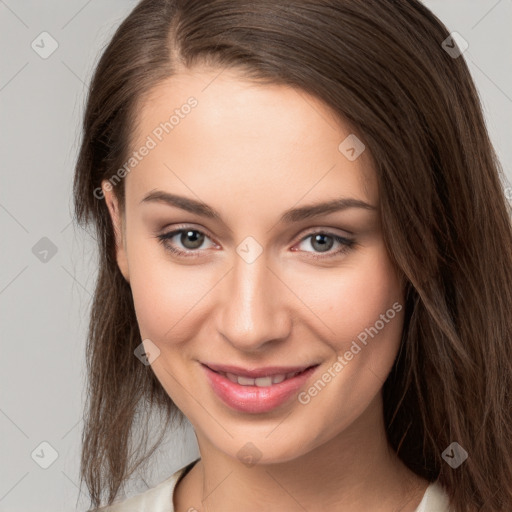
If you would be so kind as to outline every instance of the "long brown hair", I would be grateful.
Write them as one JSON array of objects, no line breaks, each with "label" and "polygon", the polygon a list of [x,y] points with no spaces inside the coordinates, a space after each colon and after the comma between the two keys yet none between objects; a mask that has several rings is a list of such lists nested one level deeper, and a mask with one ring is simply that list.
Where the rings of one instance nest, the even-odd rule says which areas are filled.
[{"label": "long brown hair", "polygon": [[[400,458],[415,473],[431,481],[438,479],[448,492],[454,512],[512,510],[512,239],[511,212],[500,183],[501,168],[489,139],[477,93],[463,56],[455,58],[441,44],[451,35],[445,26],[418,0],[383,1],[376,0],[142,0],[121,24],[99,61],[89,91],[83,125],[83,136],[73,185],[77,222],[94,227],[99,249],[99,270],[91,313],[87,347],[88,389],[81,464],[81,482],[86,482],[94,508],[101,504],[104,491],[110,505],[130,475],[152,454],[164,433],[149,452],[145,446],[145,431],[133,449],[135,421],[155,410],[164,414],[163,431],[183,418],[148,366],[142,365],[132,352],[141,343],[130,288],[116,264],[114,232],[105,202],[97,197],[102,180],[111,178],[126,160],[141,98],[163,79],[197,63],[236,69],[248,78],[262,83],[290,85],[322,99],[336,114],[353,125],[373,157],[377,172],[383,233],[390,256],[402,278],[406,292],[405,321],[399,354],[383,388],[387,437]],[[455,441],[469,453],[469,458],[455,470],[443,460],[442,452]],[[114,188],[123,212],[125,191],[122,183]]]}]

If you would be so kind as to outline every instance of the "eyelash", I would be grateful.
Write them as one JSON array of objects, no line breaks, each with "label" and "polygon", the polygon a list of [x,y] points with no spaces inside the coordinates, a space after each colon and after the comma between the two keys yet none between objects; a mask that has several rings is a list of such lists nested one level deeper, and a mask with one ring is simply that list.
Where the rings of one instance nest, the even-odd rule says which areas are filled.
[{"label": "eyelash", "polygon": [[[194,258],[195,257],[201,256],[201,250],[189,250],[185,251],[177,248],[169,244],[169,240],[173,238],[177,235],[187,231],[191,231],[202,234],[210,238],[207,234],[200,230],[189,227],[183,227],[167,233],[157,235],[156,237],[166,250],[178,256]],[[355,240],[342,237],[328,231],[316,230],[316,231],[309,233],[298,242],[300,243],[306,240],[308,238],[320,234],[329,236],[342,245],[341,249],[333,252],[330,252],[325,256],[317,254],[313,254],[311,257],[318,260],[327,259],[343,255],[351,250],[356,244]]]}]

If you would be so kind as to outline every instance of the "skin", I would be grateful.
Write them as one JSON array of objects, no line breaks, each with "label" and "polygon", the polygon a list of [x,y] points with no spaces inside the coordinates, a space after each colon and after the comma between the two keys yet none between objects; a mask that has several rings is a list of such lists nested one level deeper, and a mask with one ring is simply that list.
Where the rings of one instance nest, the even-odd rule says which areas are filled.
[{"label": "skin", "polygon": [[[293,511],[345,510],[350,511],[414,512],[429,483],[406,468],[387,443],[383,418],[382,386],[397,356],[403,324],[403,307],[307,405],[294,398],[269,413],[252,414],[235,411],[219,400],[209,386],[199,362],[239,365],[248,368],[276,365],[292,366],[320,363],[315,380],[343,355],[360,334],[396,303],[404,304],[403,292],[383,241],[378,208],[379,194],[373,161],[368,149],[352,162],[337,147],[354,130],[345,122],[338,120],[325,104],[305,92],[285,86],[250,83],[238,72],[201,67],[183,71],[155,87],[139,106],[132,148],[139,148],[156,127],[193,95],[199,103],[125,176],[126,210],[121,212],[113,189],[104,181],[103,190],[117,236],[117,262],[132,290],[137,318],[143,340],[150,340],[161,352],[150,366],[168,394],[193,425],[202,459],[177,485],[174,497],[175,511]],[[351,208],[288,224],[278,222],[285,210],[343,197],[362,200],[376,209]],[[223,221],[200,216],[161,202],[141,202],[145,196],[156,189],[202,201],[219,212]],[[167,243],[200,256],[175,256],[155,237],[183,226],[206,234],[202,246],[176,235]],[[340,255],[335,253],[344,246],[327,237],[332,246],[325,254],[309,235],[317,229],[355,240],[356,244]],[[250,235],[261,246],[262,254],[250,265],[235,250]],[[256,465],[246,467],[236,454],[250,441],[262,455]]]}]

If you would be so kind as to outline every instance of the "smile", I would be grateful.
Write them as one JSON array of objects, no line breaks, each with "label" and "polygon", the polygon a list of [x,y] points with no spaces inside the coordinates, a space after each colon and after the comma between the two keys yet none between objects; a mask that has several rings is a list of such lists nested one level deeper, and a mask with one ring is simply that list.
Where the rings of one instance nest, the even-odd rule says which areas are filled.
[{"label": "smile", "polygon": [[206,375],[206,379],[214,394],[224,404],[237,411],[252,414],[269,412],[287,403],[305,387],[308,381],[319,366],[319,365],[296,367],[281,367],[263,368],[252,370],[247,370],[238,367],[200,364]]}]

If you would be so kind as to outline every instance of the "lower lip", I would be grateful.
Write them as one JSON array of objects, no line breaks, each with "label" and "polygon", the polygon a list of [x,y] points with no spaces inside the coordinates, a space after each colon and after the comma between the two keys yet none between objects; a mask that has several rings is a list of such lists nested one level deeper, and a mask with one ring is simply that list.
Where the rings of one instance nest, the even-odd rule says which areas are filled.
[{"label": "lower lip", "polygon": [[265,387],[251,386],[244,386],[230,381],[227,377],[215,372],[205,365],[201,365],[213,390],[216,394],[225,404],[238,411],[249,413],[263,413],[271,411],[286,402],[301,389],[313,372],[316,370],[317,366],[308,369],[302,373],[295,376],[280,383]]}]

